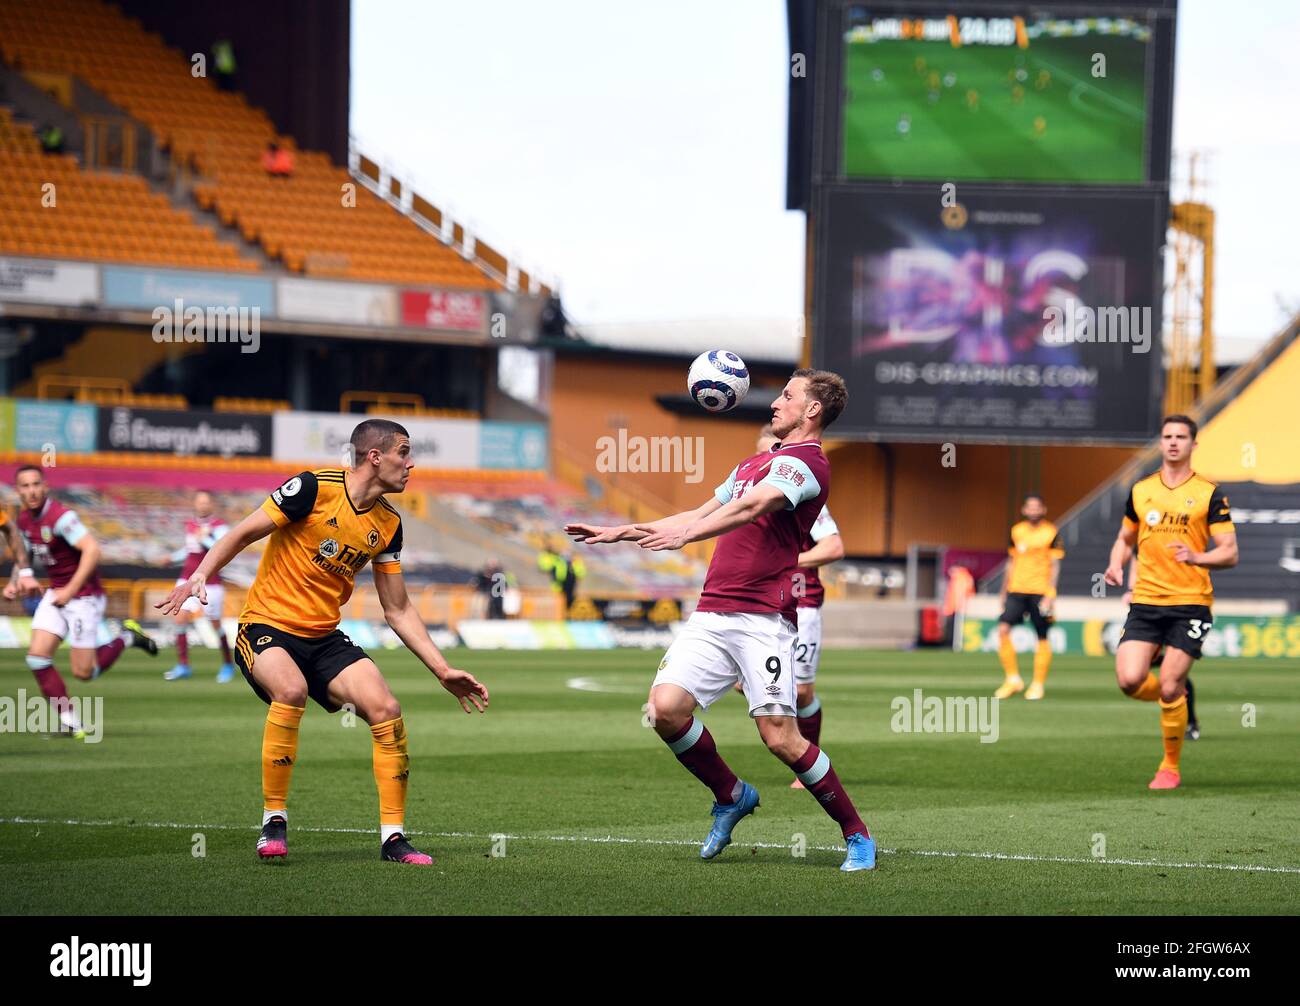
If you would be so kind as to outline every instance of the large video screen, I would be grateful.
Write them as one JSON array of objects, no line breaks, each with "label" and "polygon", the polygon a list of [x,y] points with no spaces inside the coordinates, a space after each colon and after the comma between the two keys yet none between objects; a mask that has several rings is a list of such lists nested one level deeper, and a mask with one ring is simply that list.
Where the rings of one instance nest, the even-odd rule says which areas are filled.
[{"label": "large video screen", "polygon": [[1055,17],[1032,7],[1020,14],[975,16],[938,7],[923,15],[902,16],[867,5],[845,9],[841,127],[841,172],[848,179],[984,180],[1053,183],[1139,184],[1146,178],[1148,108],[1147,66],[1152,48],[1152,23],[1143,17]]},{"label": "large video screen", "polygon": [[1144,442],[1157,418],[1161,372],[1160,308],[1155,267],[1162,201],[1157,195],[980,193],[946,203],[936,194],[874,192],[844,187],[822,192],[822,239],[817,250],[817,365],[843,374],[850,386],[850,404],[835,426],[835,434],[886,439],[1046,442],[1067,441]]}]

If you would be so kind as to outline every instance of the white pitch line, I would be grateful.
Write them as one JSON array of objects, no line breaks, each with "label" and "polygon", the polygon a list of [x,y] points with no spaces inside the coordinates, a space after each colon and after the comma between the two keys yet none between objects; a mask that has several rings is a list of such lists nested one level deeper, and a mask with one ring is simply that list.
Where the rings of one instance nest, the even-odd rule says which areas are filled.
[{"label": "white pitch line", "polygon": [[645,689],[631,688],[605,685],[593,677],[574,677],[566,680],[566,687],[576,690],[604,693],[641,694]]},{"label": "white pitch line", "polygon": [[[889,855],[1083,865],[1103,865],[1174,869],[1196,869],[1241,872],[1300,874],[1300,867],[1156,861],[1125,859],[1046,856],[973,851],[948,851],[880,848],[879,853]],[[613,836],[526,835],[505,833],[477,834],[473,833],[408,830],[407,836],[470,839],[489,841],[498,839],[591,844],[611,844],[661,846],[699,846],[699,840],[683,839],[656,839]],[[17,825],[56,825],[86,827],[107,827],[182,830],[200,830],[255,831],[258,825],[211,824],[167,822],[92,820],[13,817],[0,819],[0,824]],[[294,831],[331,834],[375,834],[375,828],[317,827],[295,827]],[[788,850],[792,845],[784,843],[737,841],[736,846]],[[844,846],[807,845],[813,851],[844,852]]]}]

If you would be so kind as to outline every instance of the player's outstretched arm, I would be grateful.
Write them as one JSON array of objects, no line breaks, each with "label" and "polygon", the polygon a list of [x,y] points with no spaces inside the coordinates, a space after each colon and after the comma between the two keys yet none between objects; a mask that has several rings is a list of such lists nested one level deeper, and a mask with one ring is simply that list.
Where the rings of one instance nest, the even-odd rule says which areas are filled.
[{"label": "player's outstretched arm", "polygon": [[176,614],[190,597],[197,597],[203,605],[207,603],[206,580],[222,569],[247,546],[275,531],[276,524],[261,508],[251,513],[233,529],[216,541],[189,579],[175,587],[167,597],[154,606],[165,616]]},{"label": "player's outstretched arm", "polygon": [[742,497],[712,508],[707,515],[689,524],[657,528],[653,525],[637,525],[638,529],[649,532],[639,543],[642,548],[653,550],[670,550],[683,548],[685,544],[709,539],[751,522],[764,514],[783,509],[789,502],[786,493],[776,486],[765,483],[758,483],[750,488]]},{"label": "player's outstretched arm", "polygon": [[799,554],[797,565],[802,568],[818,568],[842,559],[845,553],[841,536],[837,534],[831,534],[816,542],[812,548]]},{"label": "player's outstretched arm", "polygon": [[621,541],[639,541],[661,530],[687,526],[711,513],[722,505],[716,498],[711,497],[701,507],[665,517],[647,524],[606,526],[578,523],[566,524],[564,531],[580,543],[587,544],[611,543]]},{"label": "player's outstretched arm", "polygon": [[373,572],[377,592],[386,621],[406,647],[434,674],[445,689],[455,696],[466,713],[474,711],[484,712],[489,702],[488,688],[467,672],[452,668],[432,640],[415,606],[411,604],[402,575],[398,569],[388,573],[376,567]]}]

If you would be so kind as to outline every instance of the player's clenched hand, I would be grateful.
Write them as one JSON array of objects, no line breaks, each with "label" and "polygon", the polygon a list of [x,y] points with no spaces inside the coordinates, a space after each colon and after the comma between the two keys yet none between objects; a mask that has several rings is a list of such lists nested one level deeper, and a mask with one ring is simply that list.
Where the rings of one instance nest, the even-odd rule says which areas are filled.
[{"label": "player's clenched hand", "polygon": [[51,599],[52,604],[58,607],[63,607],[75,597],[74,593],[66,587],[55,592]]},{"label": "player's clenched hand", "polygon": [[651,550],[674,550],[681,549],[686,544],[687,528],[657,529],[651,526],[643,525],[636,525],[635,530],[645,533],[646,537],[640,539],[639,544],[641,548]]},{"label": "player's clenched hand", "polygon": [[1172,552],[1174,560],[1181,563],[1196,565],[1200,557],[1184,543],[1178,543],[1168,546]]},{"label": "player's clenched hand", "polygon": [[1109,566],[1104,573],[1104,582],[1109,585],[1116,586],[1122,586],[1124,579],[1124,572],[1121,566]]},{"label": "player's clenched hand", "polygon": [[18,596],[18,585],[16,581],[10,580],[5,586],[2,593],[5,599],[12,600]]},{"label": "player's clenched hand", "polygon": [[185,581],[175,586],[166,598],[154,606],[164,615],[173,615],[178,613],[186,601],[191,597],[197,597],[202,604],[207,604],[207,595],[205,585],[205,579],[196,575]]},{"label": "player's clenched hand", "polygon": [[570,523],[565,525],[564,532],[574,538],[576,542],[587,544],[612,543],[622,540],[621,536],[626,526],[614,527],[580,523]]},{"label": "player's clenched hand", "polygon": [[33,575],[20,575],[17,580],[17,592],[25,596],[32,596],[41,593],[41,588],[39,583]]},{"label": "player's clenched hand", "polygon": [[487,687],[476,680],[473,675],[458,669],[448,668],[446,672],[438,677],[442,686],[457,698],[461,706],[468,715],[476,708],[480,713],[484,712],[489,702],[489,695]]}]

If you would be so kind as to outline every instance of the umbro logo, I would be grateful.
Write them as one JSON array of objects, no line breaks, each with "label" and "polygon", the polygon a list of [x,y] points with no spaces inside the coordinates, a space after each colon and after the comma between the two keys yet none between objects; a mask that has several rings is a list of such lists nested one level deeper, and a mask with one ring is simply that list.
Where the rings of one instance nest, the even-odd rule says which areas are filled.
[{"label": "umbro logo", "polygon": [[337,528],[339,527],[339,525],[336,518],[331,517],[326,523],[328,527],[329,526]]}]

